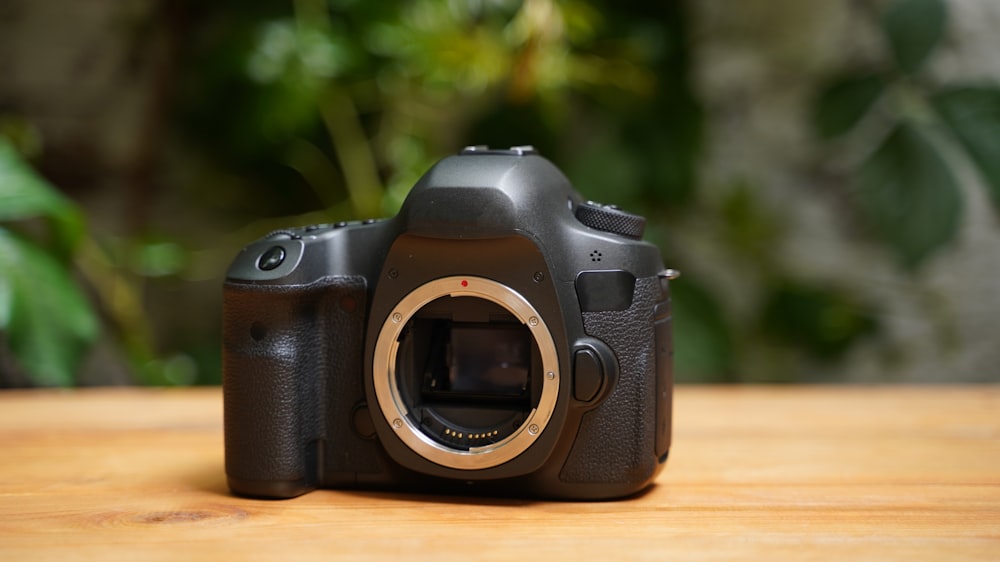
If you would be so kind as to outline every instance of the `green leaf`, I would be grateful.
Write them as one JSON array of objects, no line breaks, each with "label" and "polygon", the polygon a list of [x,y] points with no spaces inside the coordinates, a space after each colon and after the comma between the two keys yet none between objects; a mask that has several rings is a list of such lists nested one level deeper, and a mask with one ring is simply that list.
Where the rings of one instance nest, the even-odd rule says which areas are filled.
[{"label": "green leaf", "polygon": [[882,25],[899,66],[905,73],[912,74],[919,70],[942,37],[946,26],[947,14],[945,3],[941,0],[898,0],[889,7],[882,20]]},{"label": "green leaf", "polygon": [[62,195],[32,169],[21,157],[13,146],[7,139],[0,137],[0,222],[38,217],[46,218],[52,223],[60,249],[67,254],[79,243],[84,234],[83,220],[73,203]]},{"label": "green leaf", "polygon": [[860,171],[859,202],[868,219],[905,268],[914,269],[936,250],[953,239],[956,234],[962,212],[962,200],[957,182],[951,170],[940,154],[919,129],[904,122],[896,127],[880,148],[865,161]]},{"label": "green leaf", "polygon": [[957,87],[946,90],[934,96],[931,101],[941,118],[957,138],[981,173],[995,206],[1000,210],[1000,89],[984,86],[977,87]]},{"label": "green leaf", "polygon": [[0,332],[5,332],[9,347],[19,362],[40,385],[72,385],[77,364],[98,334],[98,322],[88,302],[74,283],[70,274],[61,263],[39,248],[0,227]]},{"label": "green leaf", "polygon": [[817,99],[813,115],[815,128],[822,138],[830,139],[848,131],[866,114],[871,106],[885,90],[885,84],[880,75],[866,74],[856,74],[842,77],[826,87]]}]

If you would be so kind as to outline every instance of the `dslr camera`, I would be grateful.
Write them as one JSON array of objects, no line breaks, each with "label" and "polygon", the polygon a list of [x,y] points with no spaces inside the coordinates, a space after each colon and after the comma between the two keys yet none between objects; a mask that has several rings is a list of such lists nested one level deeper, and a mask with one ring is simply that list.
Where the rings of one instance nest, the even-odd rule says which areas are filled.
[{"label": "dslr camera", "polygon": [[437,163],[416,183],[396,217],[291,228],[275,232],[245,247],[229,268],[224,286],[223,349],[225,464],[230,489],[238,495],[287,499],[317,488],[356,488],[571,499],[607,499],[631,495],[647,487],[665,464],[671,440],[672,350],[669,280],[674,277],[654,245],[641,241],[646,219],[611,206],[584,200],[554,165],[527,146],[498,150],[476,145]]}]

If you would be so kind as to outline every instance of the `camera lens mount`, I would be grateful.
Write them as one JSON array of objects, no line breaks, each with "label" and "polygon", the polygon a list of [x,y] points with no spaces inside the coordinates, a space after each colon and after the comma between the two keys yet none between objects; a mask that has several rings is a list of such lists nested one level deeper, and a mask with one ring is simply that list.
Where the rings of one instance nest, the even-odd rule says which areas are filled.
[{"label": "camera lens mount", "polygon": [[[543,432],[552,415],[558,395],[560,377],[557,352],[553,339],[542,317],[526,298],[507,285],[485,278],[473,276],[450,276],[425,283],[407,294],[390,312],[381,327],[374,350],[373,365],[373,384],[380,411],[398,438],[412,450],[427,460],[446,467],[467,470],[487,469],[508,462],[528,449]],[[402,340],[412,321],[425,306],[443,297],[470,297],[494,303],[513,316],[522,328],[529,332],[539,359],[539,368],[529,376],[541,379],[530,383],[541,391],[531,393],[530,404],[517,423],[492,443],[488,438],[483,445],[452,446],[429,435],[407,399],[407,392],[401,388],[399,364]],[[501,344],[507,344],[505,330],[493,330]]]}]

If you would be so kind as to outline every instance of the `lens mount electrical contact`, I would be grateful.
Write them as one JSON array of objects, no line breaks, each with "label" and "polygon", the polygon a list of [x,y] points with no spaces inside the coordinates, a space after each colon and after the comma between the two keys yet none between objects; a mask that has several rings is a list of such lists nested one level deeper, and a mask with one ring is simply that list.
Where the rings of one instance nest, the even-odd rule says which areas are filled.
[{"label": "lens mount electrical contact", "polygon": [[[434,280],[420,286],[406,295],[389,313],[378,334],[373,357],[373,384],[380,411],[399,439],[415,452],[431,462],[450,468],[469,470],[490,468],[504,463],[518,456],[534,443],[543,432],[554,411],[560,383],[558,357],[553,339],[542,317],[526,298],[508,286],[486,278],[471,276],[452,276]],[[531,376],[541,378],[541,390],[521,424],[500,441],[466,448],[450,447],[428,435],[411,413],[400,387],[398,364],[401,338],[409,323],[425,306],[442,297],[473,297],[494,303],[509,312],[531,334],[540,358],[540,372],[532,372]]]}]

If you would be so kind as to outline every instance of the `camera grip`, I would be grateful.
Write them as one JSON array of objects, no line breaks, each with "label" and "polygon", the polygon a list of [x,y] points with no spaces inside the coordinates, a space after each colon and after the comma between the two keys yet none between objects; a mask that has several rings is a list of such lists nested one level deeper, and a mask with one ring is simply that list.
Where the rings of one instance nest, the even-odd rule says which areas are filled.
[{"label": "camera grip", "polygon": [[588,335],[602,340],[611,347],[619,360],[620,374],[615,388],[601,405],[585,414],[571,451],[560,473],[560,480],[572,484],[610,484],[641,487],[655,475],[658,463],[655,447],[657,410],[657,358],[655,352],[654,308],[661,297],[660,283],[656,277],[637,279],[633,301],[628,309],[619,311],[583,312],[584,329]]},{"label": "camera grip", "polygon": [[231,283],[225,285],[223,312],[223,362],[225,461],[230,488],[238,494],[263,497],[295,497],[318,486],[321,448],[324,435],[326,386],[334,364],[343,363],[346,353],[336,345],[336,319],[348,312],[357,317],[363,317],[366,281],[360,277],[333,277],[303,286],[254,285]]}]

